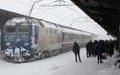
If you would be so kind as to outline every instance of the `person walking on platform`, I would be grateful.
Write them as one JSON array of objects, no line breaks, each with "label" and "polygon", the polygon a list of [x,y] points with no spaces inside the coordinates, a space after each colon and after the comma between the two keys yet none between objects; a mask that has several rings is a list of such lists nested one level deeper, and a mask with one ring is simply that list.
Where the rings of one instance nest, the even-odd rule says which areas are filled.
[{"label": "person walking on platform", "polygon": [[86,45],[86,56],[89,57],[89,41]]},{"label": "person walking on platform", "polygon": [[79,62],[81,62],[80,54],[79,51],[80,53],[80,48],[76,41],[75,40],[73,47],[73,52],[75,55],[75,60],[77,63],[77,55],[79,59]]},{"label": "person walking on platform", "polygon": [[102,42],[102,40],[100,40],[97,45],[96,47],[96,51],[98,62],[99,63],[103,63],[102,60],[102,54],[104,50],[104,46]]},{"label": "person walking on platform", "polygon": [[93,42],[90,40],[86,45],[86,53],[87,57],[91,57],[92,54],[93,56]]},{"label": "person walking on platform", "polygon": [[114,41],[110,40],[109,43],[109,48],[108,53],[110,57],[113,55],[114,51]]}]

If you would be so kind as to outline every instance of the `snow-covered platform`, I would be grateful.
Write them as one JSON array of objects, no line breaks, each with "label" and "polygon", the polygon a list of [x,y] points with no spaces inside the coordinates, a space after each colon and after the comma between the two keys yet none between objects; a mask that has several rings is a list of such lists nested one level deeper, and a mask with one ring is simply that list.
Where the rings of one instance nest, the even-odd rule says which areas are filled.
[{"label": "snow-covered platform", "polygon": [[[85,48],[83,48],[80,50],[81,58],[82,62],[81,63],[79,62],[76,63],[74,57],[74,53],[73,55],[72,51],[52,57],[44,59],[31,62],[23,63],[18,63],[20,64],[8,62],[2,59],[0,59],[0,75],[118,75],[113,73],[114,69],[112,68],[111,67],[110,62],[109,64],[108,60],[103,60],[104,63],[98,64],[97,62],[97,58],[93,57],[89,58],[86,57],[86,52]],[[119,74],[120,72],[116,72]],[[116,69],[115,71],[117,71]]]}]

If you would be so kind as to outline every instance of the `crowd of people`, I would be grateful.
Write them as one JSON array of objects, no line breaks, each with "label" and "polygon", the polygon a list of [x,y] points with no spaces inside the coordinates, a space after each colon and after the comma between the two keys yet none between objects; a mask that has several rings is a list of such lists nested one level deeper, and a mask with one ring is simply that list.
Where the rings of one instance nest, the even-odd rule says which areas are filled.
[{"label": "crowd of people", "polygon": [[[111,57],[113,55],[114,51],[114,50],[118,50],[118,42],[115,40],[110,40],[112,39],[108,40],[93,40],[95,41],[90,40],[86,45],[86,56],[89,57],[96,57],[97,55],[97,63],[103,63],[102,59],[105,58],[107,58],[107,56]],[[81,61],[80,55],[79,51],[80,49],[78,44],[77,43],[76,41],[73,46],[73,51],[75,55],[75,60],[77,63],[77,56],[78,56],[80,63]]]},{"label": "crowd of people", "polygon": [[[89,57],[93,56],[97,56],[98,62],[99,63],[103,63],[102,60],[102,59],[107,57],[107,56],[111,57],[113,54],[115,49],[118,50],[118,44],[116,40],[113,40],[109,39],[111,40],[107,40],[103,41],[105,40],[101,40],[97,41],[96,39],[93,43],[91,40],[86,44],[86,56]],[[103,54],[104,54],[104,55],[103,56]]]}]

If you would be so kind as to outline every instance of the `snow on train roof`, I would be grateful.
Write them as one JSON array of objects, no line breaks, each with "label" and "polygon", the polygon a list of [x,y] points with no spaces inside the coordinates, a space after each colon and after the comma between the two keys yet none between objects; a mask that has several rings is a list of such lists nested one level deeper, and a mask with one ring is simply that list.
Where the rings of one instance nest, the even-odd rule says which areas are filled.
[{"label": "snow on train roof", "polygon": [[[58,24],[47,21],[41,19],[39,20],[41,24],[45,27],[47,27],[57,29],[59,28],[60,29],[64,32],[71,33],[79,34],[83,34],[91,36],[91,33],[80,30],[73,28],[65,26]],[[5,24],[11,25],[15,25],[15,23],[20,23],[21,22],[26,23],[27,21],[28,19],[30,23],[31,21],[32,25],[36,25],[38,22],[39,21],[35,19],[25,18],[14,18],[12,19],[6,22],[8,23]],[[12,22],[11,23],[11,21],[12,21]],[[27,25],[28,24],[26,24],[26,25]]]},{"label": "snow on train roof", "polygon": [[25,25],[29,25],[28,22],[33,25],[39,25],[39,23],[36,19],[24,18],[11,18],[13,19],[9,19],[6,23],[5,25],[16,25],[16,23],[21,23],[21,25],[24,24]]},{"label": "snow on train roof", "polygon": [[39,21],[46,27],[54,28],[58,28],[62,30],[63,32],[72,33],[79,34],[83,34],[91,36],[93,34],[85,31],[84,31],[73,28],[65,26],[58,24],[47,21],[46,21],[42,19]]},{"label": "snow on train roof", "polygon": [[13,26],[17,24],[15,23],[19,23],[24,22],[25,24],[26,20],[25,18],[11,18],[13,19],[9,19],[6,23],[5,25],[13,25]]},{"label": "snow on train roof", "polygon": [[59,25],[62,29],[64,32],[71,33],[79,34],[83,34],[91,36],[93,34],[82,30],[80,30],[73,28],[65,26]]},{"label": "snow on train roof", "polygon": [[53,28],[57,28],[57,24],[52,23],[41,19],[40,21],[42,24],[43,25],[46,27]]},{"label": "snow on train roof", "polygon": [[82,34],[88,35],[91,36],[91,34],[89,33],[78,30],[69,29],[63,28],[63,31],[69,33]]},{"label": "snow on train roof", "polygon": [[22,22],[26,22],[26,19],[24,18],[14,18],[13,17],[12,22],[18,22],[16,23]]}]

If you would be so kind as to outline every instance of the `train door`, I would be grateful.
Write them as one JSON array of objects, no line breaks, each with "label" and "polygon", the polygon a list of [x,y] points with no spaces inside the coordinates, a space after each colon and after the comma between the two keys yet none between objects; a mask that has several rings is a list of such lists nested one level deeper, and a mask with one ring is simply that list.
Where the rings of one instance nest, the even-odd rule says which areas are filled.
[{"label": "train door", "polygon": [[38,40],[39,28],[40,27],[36,26],[34,27],[35,33],[34,31],[35,35],[34,33],[35,39],[35,44],[38,44]]},{"label": "train door", "polygon": [[32,47],[35,51],[37,49],[38,41],[38,37],[39,27],[37,26],[33,26],[32,31],[32,35],[31,40],[32,38]]}]

